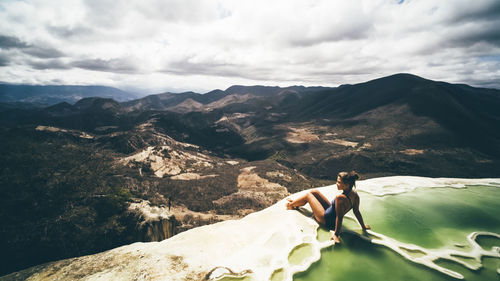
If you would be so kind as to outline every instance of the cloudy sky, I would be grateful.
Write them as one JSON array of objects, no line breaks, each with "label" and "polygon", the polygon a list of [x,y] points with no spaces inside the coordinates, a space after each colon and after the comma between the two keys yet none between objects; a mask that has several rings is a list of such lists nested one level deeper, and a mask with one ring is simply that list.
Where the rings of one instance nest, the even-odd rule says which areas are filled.
[{"label": "cloudy sky", "polygon": [[496,0],[348,0],[150,0],[126,1],[102,0],[27,0],[23,1],[1,0],[0,5],[0,81],[12,83],[47,84],[99,84],[148,93],[193,90],[202,93],[216,88],[224,89],[234,84],[251,85],[311,85],[334,86],[347,83],[357,83],[400,72],[412,73],[429,79],[487,87],[500,88],[500,1]]}]

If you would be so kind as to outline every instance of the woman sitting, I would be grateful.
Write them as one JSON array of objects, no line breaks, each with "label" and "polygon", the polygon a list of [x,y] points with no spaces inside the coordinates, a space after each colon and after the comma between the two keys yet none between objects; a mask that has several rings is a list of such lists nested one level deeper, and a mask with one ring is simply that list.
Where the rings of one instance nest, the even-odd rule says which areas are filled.
[{"label": "woman sitting", "polygon": [[364,231],[371,228],[367,225],[365,225],[361,214],[359,210],[360,199],[358,193],[352,188],[355,186],[355,182],[359,177],[357,173],[353,171],[349,172],[342,172],[338,174],[337,181],[337,186],[338,190],[343,190],[342,194],[336,196],[331,202],[321,193],[315,189],[306,193],[294,200],[288,199],[287,209],[295,209],[308,203],[310,204],[314,215],[319,224],[324,226],[331,230],[335,230],[332,238],[336,243],[340,243],[339,235],[341,232],[342,221],[345,214],[352,209],[359,223]]}]

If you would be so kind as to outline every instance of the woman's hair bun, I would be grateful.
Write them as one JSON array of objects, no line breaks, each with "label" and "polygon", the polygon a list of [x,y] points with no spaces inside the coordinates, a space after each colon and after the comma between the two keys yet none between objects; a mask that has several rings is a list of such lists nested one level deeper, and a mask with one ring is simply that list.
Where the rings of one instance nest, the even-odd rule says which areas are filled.
[{"label": "woman's hair bun", "polygon": [[359,179],[360,178],[358,174],[354,171],[350,171],[352,172],[349,172],[349,175],[354,181]]},{"label": "woman's hair bun", "polygon": [[341,178],[342,182],[349,184],[351,186],[352,186],[356,183],[354,182],[360,178],[358,174],[354,171],[350,171],[352,172],[341,172],[337,175]]}]

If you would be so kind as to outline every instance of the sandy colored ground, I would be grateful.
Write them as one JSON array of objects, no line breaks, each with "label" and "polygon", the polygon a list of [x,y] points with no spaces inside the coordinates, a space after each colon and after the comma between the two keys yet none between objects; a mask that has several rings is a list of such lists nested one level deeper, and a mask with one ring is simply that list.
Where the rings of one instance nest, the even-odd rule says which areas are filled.
[{"label": "sandy colored ground", "polygon": [[281,178],[285,180],[290,181],[292,180],[291,176],[283,174],[282,172],[278,171],[274,171],[270,172],[266,172],[266,175],[269,177]]},{"label": "sandy colored ground", "polygon": [[87,133],[82,131],[70,130],[68,130],[51,126],[47,126],[39,125],[35,128],[35,130],[40,131],[57,132],[68,133],[81,138],[90,139],[94,139],[94,137]]},{"label": "sandy colored ground", "polygon": [[219,205],[223,205],[233,200],[244,198],[250,199],[263,205],[270,205],[283,198],[289,195],[288,190],[283,186],[277,183],[271,182],[266,179],[261,177],[252,170],[256,168],[255,165],[241,169],[240,175],[238,177],[238,191],[214,201],[214,204]]},{"label": "sandy colored ground", "polygon": [[358,142],[346,141],[347,140],[338,139],[335,139],[331,140],[323,140],[323,142],[327,143],[331,143],[344,146],[348,146],[353,148],[357,146],[358,144]]},{"label": "sandy colored ground", "polygon": [[184,174],[179,174],[171,177],[171,179],[178,180],[197,180],[207,178],[215,177],[219,176],[217,174],[203,175],[203,176],[199,174],[195,173],[182,173]]},{"label": "sandy colored ground", "polygon": [[[162,146],[160,147],[149,147],[145,150],[121,160],[123,163],[127,164],[135,162],[139,162],[149,164],[155,175],[160,178],[166,175],[174,176],[179,175],[183,171],[187,172],[188,175],[180,176],[180,178],[185,180],[189,178],[196,179],[195,173],[191,173],[201,168],[212,168],[215,164],[209,157],[199,153],[189,153],[182,151],[177,151],[169,146]],[[164,156],[164,151],[168,151],[168,157]]]},{"label": "sandy colored ground", "polygon": [[317,135],[312,132],[307,128],[297,128],[291,127],[289,128],[291,131],[287,133],[287,135],[286,139],[288,142],[295,143],[305,143],[314,141],[318,141],[319,139],[318,135]]},{"label": "sandy colored ground", "polygon": [[317,133],[326,130],[325,128],[321,126],[317,127],[304,125],[306,126],[299,128],[293,127],[289,127],[286,129],[291,130],[287,134],[285,140],[291,143],[307,143],[316,141],[320,141],[326,143],[330,143],[350,147],[355,148],[360,143],[341,139],[329,139],[333,136],[337,136],[337,133],[327,133],[325,134]]},{"label": "sandy colored ground", "polygon": [[414,155],[420,155],[424,153],[424,150],[414,149],[408,149],[400,151],[401,153],[405,153],[404,154],[413,156]]}]

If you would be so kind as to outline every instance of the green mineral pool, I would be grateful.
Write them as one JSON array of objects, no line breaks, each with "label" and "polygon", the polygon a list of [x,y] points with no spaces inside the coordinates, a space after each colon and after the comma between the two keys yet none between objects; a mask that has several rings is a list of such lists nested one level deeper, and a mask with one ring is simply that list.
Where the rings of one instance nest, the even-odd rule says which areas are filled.
[{"label": "green mineral pool", "polygon": [[[413,191],[395,195],[375,196],[359,191],[361,199],[361,210],[366,223],[372,227],[373,235],[360,236],[356,222],[348,219],[344,220],[344,229],[351,230],[342,234],[340,244],[323,249],[320,260],[312,265],[307,271],[295,274],[293,279],[298,281],[313,280],[381,280],[385,281],[416,280],[467,280],[488,281],[500,280],[500,187],[488,186],[468,186],[464,188],[418,188]],[[318,240],[329,239],[331,234],[321,228],[318,232]],[[377,243],[379,239],[388,243]],[[383,240],[376,235],[383,234]],[[390,248],[387,244],[399,246]]]}]

